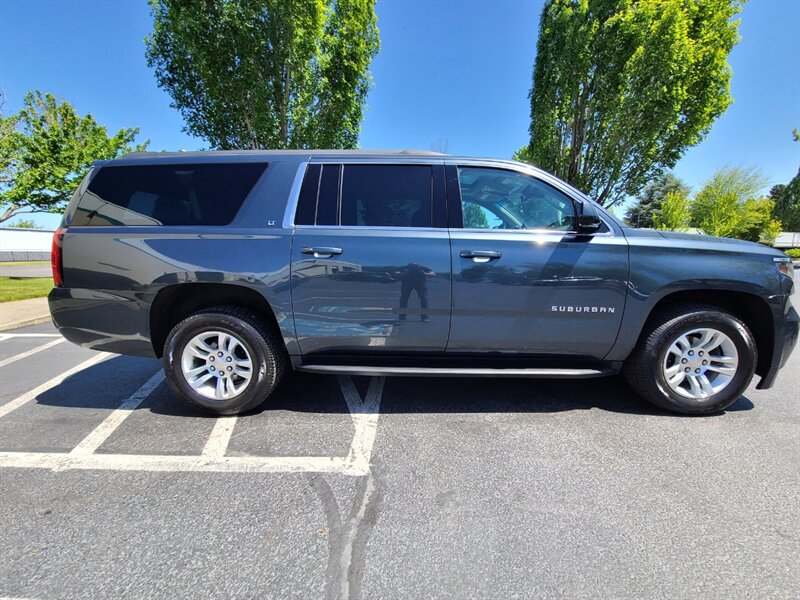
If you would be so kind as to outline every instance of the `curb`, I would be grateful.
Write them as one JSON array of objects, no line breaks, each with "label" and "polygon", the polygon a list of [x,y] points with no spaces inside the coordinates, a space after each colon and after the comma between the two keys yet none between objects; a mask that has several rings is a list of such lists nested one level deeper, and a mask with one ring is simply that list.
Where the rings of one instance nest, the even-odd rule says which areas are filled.
[{"label": "curb", "polygon": [[45,323],[51,321],[51,316],[49,315],[30,318],[17,321],[0,325],[0,331],[5,331],[18,328]]}]

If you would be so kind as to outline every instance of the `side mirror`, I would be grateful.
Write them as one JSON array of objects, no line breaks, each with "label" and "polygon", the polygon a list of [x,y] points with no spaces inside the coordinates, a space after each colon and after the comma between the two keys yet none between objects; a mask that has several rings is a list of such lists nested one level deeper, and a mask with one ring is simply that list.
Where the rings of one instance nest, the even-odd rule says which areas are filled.
[{"label": "side mirror", "polygon": [[582,202],[577,204],[576,209],[576,231],[580,234],[592,234],[596,232],[600,229],[602,222],[594,208],[591,204]]},{"label": "side mirror", "polygon": [[600,218],[595,214],[577,215],[577,232],[583,234],[591,234],[597,232],[601,226],[602,222]]}]

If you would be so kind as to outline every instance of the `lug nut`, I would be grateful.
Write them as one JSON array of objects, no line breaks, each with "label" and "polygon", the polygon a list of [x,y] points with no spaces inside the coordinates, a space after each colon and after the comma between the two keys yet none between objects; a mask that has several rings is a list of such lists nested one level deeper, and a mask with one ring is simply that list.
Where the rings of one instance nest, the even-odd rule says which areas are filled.
[{"label": "lug nut", "polygon": [[698,367],[696,370],[695,368],[695,373],[700,373],[700,369]]},{"label": "lug nut", "polygon": [[210,368],[210,372],[211,370],[212,372],[215,371],[215,367],[213,366],[211,366]]},{"label": "lug nut", "polygon": [[227,369],[228,371],[232,371],[232,367],[230,366],[228,366]]},{"label": "lug nut", "polygon": [[703,356],[704,354],[703,350],[702,352],[701,350],[699,353],[700,356]]},{"label": "lug nut", "polygon": [[221,357],[223,356],[223,352],[218,352],[218,356]]},{"label": "lug nut", "polygon": [[685,364],[689,361],[687,360],[689,359],[683,358],[681,362],[683,363],[681,364]]},{"label": "lug nut", "polygon": [[212,363],[215,359],[215,358],[213,355],[209,357],[209,359]]},{"label": "lug nut", "polygon": [[707,365],[708,363],[708,361],[707,360],[703,360],[702,363],[703,365]]},{"label": "lug nut", "polygon": [[227,363],[228,362],[231,362],[232,360],[232,359],[230,356],[226,358]]},{"label": "lug nut", "polygon": [[694,354],[694,352],[690,350],[688,353],[689,356],[693,356]]},{"label": "lug nut", "polygon": [[686,373],[690,372],[691,369],[687,367],[686,369],[685,367],[685,372],[688,372]]}]

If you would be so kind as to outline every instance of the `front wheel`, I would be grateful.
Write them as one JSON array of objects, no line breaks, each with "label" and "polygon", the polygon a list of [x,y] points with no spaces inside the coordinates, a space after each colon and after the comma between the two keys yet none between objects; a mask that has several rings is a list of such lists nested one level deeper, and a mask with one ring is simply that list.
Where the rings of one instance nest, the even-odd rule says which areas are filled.
[{"label": "front wheel", "polygon": [[253,311],[237,307],[224,306],[201,311],[181,321],[170,333],[165,344],[163,363],[168,382],[175,393],[191,406],[206,412],[222,415],[238,414],[256,407],[268,397],[278,384],[283,372],[285,360],[283,348],[275,332]]},{"label": "front wheel", "polygon": [[706,414],[720,411],[732,404],[742,395],[752,379],[756,363],[756,345],[749,329],[736,317],[715,307],[702,305],[676,305],[656,313],[651,319],[636,348],[625,364],[624,374],[629,384],[641,397],[662,408],[686,414]]}]

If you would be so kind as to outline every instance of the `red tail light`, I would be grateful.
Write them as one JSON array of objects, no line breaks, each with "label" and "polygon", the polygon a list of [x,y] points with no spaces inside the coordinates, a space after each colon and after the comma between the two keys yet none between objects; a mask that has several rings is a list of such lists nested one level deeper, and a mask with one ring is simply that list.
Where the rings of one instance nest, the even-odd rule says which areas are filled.
[{"label": "red tail light", "polygon": [[64,233],[63,229],[60,227],[54,232],[51,249],[51,258],[53,279],[55,287],[63,287],[63,270],[62,247]]}]

